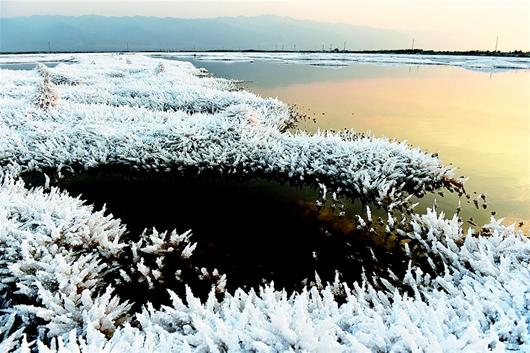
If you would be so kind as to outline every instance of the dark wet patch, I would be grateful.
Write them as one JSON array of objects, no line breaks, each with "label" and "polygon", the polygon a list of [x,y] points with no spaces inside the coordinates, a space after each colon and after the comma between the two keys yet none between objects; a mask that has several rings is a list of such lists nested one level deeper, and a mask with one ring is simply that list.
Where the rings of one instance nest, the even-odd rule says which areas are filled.
[{"label": "dark wet patch", "polygon": [[[404,273],[408,260],[403,254],[400,247],[387,248],[371,235],[355,230],[347,218],[340,218],[325,209],[321,210],[313,206],[318,193],[307,188],[299,188],[270,181],[229,178],[216,175],[204,175],[184,176],[167,173],[127,173],[100,171],[65,177],[54,184],[100,208],[105,204],[108,211],[127,225],[129,241],[135,241],[144,229],[155,227],[160,231],[176,229],[179,234],[192,229],[192,241],[199,243],[189,263],[178,258],[166,270],[171,272],[181,267],[206,267],[210,272],[214,269],[228,276],[227,289],[230,293],[237,288],[257,288],[265,282],[274,281],[276,288],[284,288],[289,291],[303,289],[305,278],[312,282],[317,272],[324,283],[333,281],[337,270],[341,273],[341,279],[347,282],[360,281],[363,273],[385,275],[388,268],[397,274]],[[163,302],[167,296],[165,288],[158,293],[148,293],[138,288],[125,288],[123,295],[134,302],[158,301]],[[211,282],[194,281],[193,276],[182,279],[193,289],[195,294],[203,296],[210,290]],[[176,281],[169,281],[167,287],[180,292],[185,288]],[[168,273],[167,278],[175,277]]]}]

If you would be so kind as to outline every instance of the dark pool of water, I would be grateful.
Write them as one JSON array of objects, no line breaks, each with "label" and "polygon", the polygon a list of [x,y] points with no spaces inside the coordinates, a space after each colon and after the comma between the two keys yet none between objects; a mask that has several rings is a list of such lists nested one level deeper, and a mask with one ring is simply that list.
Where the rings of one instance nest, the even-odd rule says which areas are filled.
[{"label": "dark pool of water", "polygon": [[[128,231],[127,239],[135,241],[143,230],[155,227],[160,231],[176,229],[179,234],[189,229],[193,231],[192,241],[199,243],[192,258],[194,266],[216,269],[228,276],[228,291],[242,286],[258,288],[264,281],[273,281],[277,287],[292,290],[301,290],[304,279],[314,279],[316,271],[325,283],[334,281],[335,271],[339,271],[347,282],[360,281],[362,272],[386,275],[389,268],[397,274],[404,274],[408,261],[400,249],[392,248],[375,240],[372,236],[343,226],[344,220],[327,211],[317,211],[313,204],[318,193],[308,188],[300,189],[273,181],[226,178],[217,175],[183,176],[160,173],[110,173],[89,172],[61,179],[54,184],[75,196],[81,195],[83,199],[99,208],[105,205],[107,210],[126,224]],[[381,262],[373,261],[372,251]],[[161,298],[168,298],[164,289]]]}]

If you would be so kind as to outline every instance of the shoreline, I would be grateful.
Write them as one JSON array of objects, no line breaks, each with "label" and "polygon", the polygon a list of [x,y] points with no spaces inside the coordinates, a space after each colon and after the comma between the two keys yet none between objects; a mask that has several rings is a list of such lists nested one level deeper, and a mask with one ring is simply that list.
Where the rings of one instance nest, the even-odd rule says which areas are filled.
[{"label": "shoreline", "polygon": [[515,51],[483,51],[479,50],[457,51],[451,51],[415,49],[391,49],[369,50],[300,50],[296,51],[290,50],[268,50],[246,49],[239,50],[227,49],[195,50],[191,49],[187,50],[181,49],[179,50],[132,50],[128,51],[116,50],[100,50],[78,51],[74,50],[44,51],[5,52],[0,51],[0,55],[9,55],[44,54],[76,54],[99,53],[125,53],[129,54],[138,53],[188,53],[192,52],[197,53],[277,53],[281,54],[286,53],[302,53],[313,54],[317,53],[326,54],[387,54],[410,55],[412,54],[421,56],[426,55],[463,56],[490,57],[509,57],[530,58],[530,52],[517,50]]},{"label": "shoreline", "polygon": [[[131,352],[204,350],[238,352],[308,351],[330,347],[335,351],[433,350],[450,345],[467,350],[526,350],[530,343],[526,334],[528,309],[524,302],[528,292],[530,241],[521,230],[503,226],[495,217],[474,232],[456,215],[449,219],[433,205],[423,213],[414,213],[410,199],[443,190],[464,193],[462,178],[455,177],[453,167],[442,163],[438,156],[397,141],[345,132],[289,133],[284,129],[293,117],[285,102],[234,89],[233,82],[209,76],[191,63],[144,56],[80,55],[76,63],[50,68],[40,65],[33,71],[6,70],[1,91],[0,131],[5,137],[0,142],[0,242],[6,248],[0,255],[0,325],[4,339],[0,351],[12,352],[21,347],[66,351],[127,350]],[[271,219],[278,221],[287,214],[275,200],[262,199],[262,209],[280,213],[267,217],[250,203],[256,199],[245,186],[221,190],[210,213],[201,205],[220,185],[208,181],[209,174],[239,180],[264,176],[296,187],[309,184],[319,195],[314,206],[340,210],[345,197],[361,200],[363,211],[348,219],[356,230],[373,234],[378,228],[398,248],[390,253],[371,244],[360,252],[353,242],[319,229],[312,244],[302,231],[297,239],[275,231]],[[216,213],[219,208],[244,211],[256,220],[247,224],[273,227],[263,233],[261,244],[237,217],[222,217],[210,223],[204,238],[192,236],[204,222],[202,214]],[[278,287],[279,270],[289,276],[297,267],[305,272],[309,264],[317,264],[319,271],[303,273],[300,291]],[[180,229],[174,220],[176,203],[198,222]],[[349,277],[337,270],[337,260],[352,262],[360,265]],[[43,185],[32,187],[20,179],[33,171]],[[232,244],[226,242],[236,225],[244,227]],[[215,240],[224,250],[204,252]],[[378,217],[371,209],[384,209],[387,217]],[[245,259],[232,266],[224,266],[235,257]],[[99,199],[85,201],[91,189]],[[175,174],[192,181],[183,186]],[[463,327],[471,328],[461,336],[454,335]],[[200,172],[207,182],[195,184]],[[410,332],[417,336],[419,344],[410,341]],[[238,282],[241,270],[250,271]],[[296,222],[284,234],[300,227]],[[234,278],[234,289],[226,285]],[[154,221],[145,221],[150,212]],[[166,204],[157,196],[164,194]]]}]

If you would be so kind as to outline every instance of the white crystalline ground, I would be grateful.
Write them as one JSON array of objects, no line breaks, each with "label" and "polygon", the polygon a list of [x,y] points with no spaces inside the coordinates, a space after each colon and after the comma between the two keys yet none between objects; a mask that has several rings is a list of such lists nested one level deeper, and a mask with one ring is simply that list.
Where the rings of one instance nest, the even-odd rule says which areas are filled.
[{"label": "white crystalline ground", "polygon": [[466,69],[487,71],[496,70],[530,69],[530,58],[518,57],[494,57],[472,56],[440,55],[387,54],[366,54],[344,53],[289,53],[231,52],[193,53],[178,52],[174,53],[168,53],[156,54],[157,56],[164,57],[182,58],[209,61],[223,61],[246,62],[261,60],[286,63],[293,63],[326,66],[345,66],[357,63],[364,64],[393,65],[437,65],[462,67]]},{"label": "white crystalline ground", "polygon": [[408,196],[405,190],[421,193],[426,189],[457,183],[451,169],[443,166],[438,159],[403,143],[354,135],[322,133],[314,134],[283,132],[291,118],[288,106],[275,99],[264,99],[248,92],[233,90],[233,83],[226,80],[201,76],[200,71],[188,63],[173,61],[165,62],[164,72],[157,73],[158,60],[135,56],[129,65],[122,56],[109,56],[92,59],[81,55],[79,64],[63,65],[51,70],[51,80],[75,83],[59,85],[60,104],[45,111],[31,104],[38,84],[43,80],[36,71],[22,71],[2,70],[3,79],[0,85],[0,137],[0,167],[14,175],[34,171],[78,171],[110,165],[140,170],[166,171],[187,169],[212,170],[228,173],[251,174],[305,182],[317,185],[323,182],[352,195],[392,208],[406,203]]},{"label": "white crystalline ground", "polygon": [[[172,304],[158,309],[147,304],[138,313],[114,292],[117,285],[144,281],[156,287],[166,259],[189,258],[195,246],[188,234],[145,232],[137,243],[126,242],[126,225],[57,189],[28,189],[17,177],[28,171],[76,173],[90,168],[119,166],[147,172],[173,169],[216,170],[326,183],[342,187],[349,194],[386,205],[405,203],[408,193],[441,186],[452,180],[452,173],[435,158],[401,143],[353,135],[288,133],[282,130],[290,119],[288,107],[276,100],[266,100],[246,92],[235,91],[230,81],[201,76],[200,71],[189,64],[135,56],[101,55],[77,55],[77,63],[50,69],[47,77],[55,83],[60,99],[57,106],[46,109],[34,107],[34,95],[43,78],[35,71],[0,71],[0,244],[0,352],[27,352],[32,349],[44,352],[495,352],[530,350],[530,240],[521,232],[494,219],[477,234],[465,230],[457,218],[447,219],[434,211],[412,215],[408,224],[399,230],[402,236],[419,242],[422,251],[443,270],[433,278],[412,264],[399,289],[392,285],[397,278],[390,272],[387,278],[368,278],[362,283],[317,284],[300,293],[286,293],[267,285],[257,292],[240,289],[217,300],[214,291],[223,289],[224,278],[216,283],[208,300],[202,303],[190,291],[181,299],[167,287]],[[149,256],[162,260],[149,263]]]},{"label": "white crystalline ground", "polygon": [[[5,333],[0,348],[5,351],[24,349],[23,327],[11,327],[16,317],[24,319],[28,326],[39,320],[46,335],[59,337],[59,342],[50,350],[38,343],[41,352],[236,352],[405,352],[412,351],[435,352],[502,352],[506,349],[523,352],[529,349],[529,272],[530,242],[522,234],[493,221],[488,236],[464,236],[461,224],[455,219],[448,220],[433,212],[413,218],[414,231],[407,235],[425,241],[424,252],[446,264],[446,272],[433,279],[413,267],[403,280],[412,288],[412,295],[404,294],[383,279],[377,280],[377,287],[367,283],[336,283],[321,289],[314,287],[300,293],[290,294],[266,286],[258,292],[239,290],[219,301],[213,295],[203,304],[189,291],[185,299],[172,295],[172,304],[157,310],[148,306],[136,315],[139,325],[130,325],[127,304],[112,294],[112,286],[102,280],[112,261],[132,245],[120,241],[126,229],[117,221],[54,189],[48,194],[38,190],[26,190],[22,184],[5,181],[0,189],[0,243],[5,251],[0,255],[2,295],[16,284],[18,294],[32,298],[33,305],[15,305],[5,301],[2,306],[7,309],[0,319],[0,327]],[[333,297],[338,291],[347,296],[345,303],[339,304]],[[126,270],[138,263],[133,261],[127,266],[112,271]]]},{"label": "white crystalline ground", "polygon": [[[526,57],[473,56],[457,55],[430,55],[396,54],[328,53],[298,53],[294,52],[288,53],[244,52],[170,52],[166,53],[144,53],[142,54],[165,58],[190,59],[209,61],[246,62],[260,60],[285,63],[293,63],[323,66],[345,66],[357,63],[364,64],[391,65],[431,65],[454,66],[471,70],[490,71],[513,70],[522,69],[526,70],[530,69],[530,58]],[[13,55],[0,55],[0,64],[7,64],[64,61],[75,61],[77,54],[35,54]],[[90,56],[105,56],[105,54],[95,53]]]},{"label": "white crystalline ground", "polygon": [[[47,62],[61,62],[59,61],[67,62],[75,60],[76,55],[72,54],[64,53],[58,53],[56,54],[0,54],[0,64],[19,64],[24,63]],[[95,53],[90,55],[95,57],[99,56],[105,56],[105,54],[97,54]]]}]

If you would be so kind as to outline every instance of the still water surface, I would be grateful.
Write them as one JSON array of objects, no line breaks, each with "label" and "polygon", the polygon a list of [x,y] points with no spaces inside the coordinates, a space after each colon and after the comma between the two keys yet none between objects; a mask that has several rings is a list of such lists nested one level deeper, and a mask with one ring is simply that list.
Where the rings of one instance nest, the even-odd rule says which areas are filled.
[{"label": "still water surface", "polygon": [[[444,162],[456,166],[458,175],[469,177],[466,189],[474,197],[473,191],[487,194],[488,209],[477,210],[463,198],[465,220],[473,215],[475,221],[488,221],[491,210],[511,222],[522,220],[528,225],[530,218],[530,70],[521,70],[502,72],[480,72],[445,66],[384,66],[360,64],[337,68],[258,61],[251,63],[192,61],[195,66],[207,68],[210,72],[218,76],[243,80],[247,89],[263,96],[276,97],[290,104],[296,104],[299,110],[313,117],[315,121],[302,122],[299,127],[306,130],[352,128],[358,131],[371,131],[374,135],[406,140],[412,145],[439,155]],[[458,201],[455,195],[441,197],[437,194],[437,203],[451,215]],[[421,202],[425,207],[433,200],[433,196]]]}]

